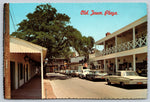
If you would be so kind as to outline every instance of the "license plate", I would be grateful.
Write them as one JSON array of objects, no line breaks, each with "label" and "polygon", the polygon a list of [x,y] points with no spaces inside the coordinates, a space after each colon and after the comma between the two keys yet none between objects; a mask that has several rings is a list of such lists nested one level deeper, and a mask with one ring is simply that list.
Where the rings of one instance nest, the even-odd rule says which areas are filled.
[{"label": "license plate", "polygon": [[142,82],[138,82],[137,84],[142,84]]}]

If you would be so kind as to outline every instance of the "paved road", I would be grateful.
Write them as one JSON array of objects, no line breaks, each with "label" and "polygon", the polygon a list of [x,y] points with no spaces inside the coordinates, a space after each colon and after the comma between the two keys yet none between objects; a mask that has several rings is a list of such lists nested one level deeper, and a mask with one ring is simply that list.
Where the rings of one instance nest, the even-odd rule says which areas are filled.
[{"label": "paved road", "polygon": [[50,82],[52,86],[54,93],[55,94],[57,98],[93,98],[108,99],[119,98],[119,99],[126,98],[124,99],[131,98],[146,98],[147,96],[147,88],[145,87],[139,87],[131,86],[133,87],[122,88],[118,85],[106,85],[108,84],[104,81],[90,81],[85,79],[81,79],[77,77],[71,77],[57,73],[48,73],[47,75],[50,80]]}]

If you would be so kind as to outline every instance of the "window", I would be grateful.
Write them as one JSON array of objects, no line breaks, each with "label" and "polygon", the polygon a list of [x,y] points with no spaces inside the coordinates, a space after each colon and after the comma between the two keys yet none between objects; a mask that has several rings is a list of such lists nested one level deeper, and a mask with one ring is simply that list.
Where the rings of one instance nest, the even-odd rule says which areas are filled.
[{"label": "window", "polygon": [[139,75],[135,72],[126,72],[126,76],[137,76]]}]

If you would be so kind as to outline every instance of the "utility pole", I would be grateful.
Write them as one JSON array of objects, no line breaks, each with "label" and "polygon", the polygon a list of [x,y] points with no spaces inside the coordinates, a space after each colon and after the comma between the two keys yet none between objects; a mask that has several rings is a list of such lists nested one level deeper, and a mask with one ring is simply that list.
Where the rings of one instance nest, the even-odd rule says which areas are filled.
[{"label": "utility pole", "polygon": [[4,32],[3,34],[4,38],[4,43],[3,41],[4,45],[4,98],[9,99],[11,98],[11,87],[10,72],[10,49],[9,42],[10,44],[9,35],[9,5],[10,4],[6,3],[4,5],[4,21],[3,19],[4,23],[3,21],[4,27],[3,25],[4,29],[3,33]]}]

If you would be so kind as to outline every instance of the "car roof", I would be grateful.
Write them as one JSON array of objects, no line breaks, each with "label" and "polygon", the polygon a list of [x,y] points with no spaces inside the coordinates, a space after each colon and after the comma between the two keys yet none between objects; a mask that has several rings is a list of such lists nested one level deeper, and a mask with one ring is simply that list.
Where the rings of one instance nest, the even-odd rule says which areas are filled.
[{"label": "car roof", "polygon": [[124,70],[120,71],[116,71],[119,72],[136,72],[134,71],[127,71]]}]

